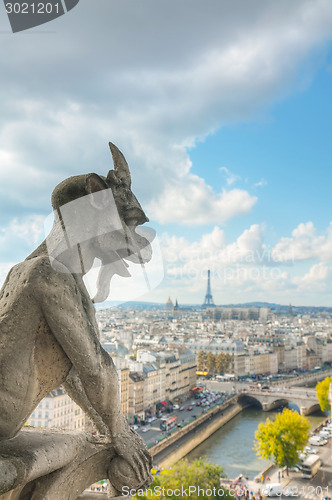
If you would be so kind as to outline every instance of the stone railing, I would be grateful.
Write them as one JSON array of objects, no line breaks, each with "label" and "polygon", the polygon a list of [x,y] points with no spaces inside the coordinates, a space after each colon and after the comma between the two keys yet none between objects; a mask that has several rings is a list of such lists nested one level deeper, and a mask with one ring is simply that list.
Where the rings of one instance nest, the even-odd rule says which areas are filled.
[{"label": "stone railing", "polygon": [[[79,431],[50,430],[30,428],[24,428],[15,438],[0,442],[0,500],[24,500],[32,498],[36,500],[58,500],[60,497],[67,500],[76,500],[79,494],[92,483],[108,476],[107,470],[115,454],[113,447],[100,436],[95,437],[88,433]],[[113,496],[117,496],[118,492],[114,489]]]}]

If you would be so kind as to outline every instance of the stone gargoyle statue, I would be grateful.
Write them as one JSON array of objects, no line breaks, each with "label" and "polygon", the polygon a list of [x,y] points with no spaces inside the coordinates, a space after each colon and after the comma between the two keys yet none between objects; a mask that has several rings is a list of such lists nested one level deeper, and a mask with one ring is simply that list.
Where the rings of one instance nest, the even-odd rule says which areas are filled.
[{"label": "stone gargoyle statue", "polygon": [[[151,259],[151,238],[137,226],[149,221],[131,189],[131,178],[126,160],[116,146],[110,143],[114,166],[105,177],[93,173],[67,178],[55,188],[52,195],[54,218],[53,226],[45,241],[29,256],[10,270],[0,294],[0,500],[75,500],[82,491],[95,481],[107,478],[113,487],[113,496],[118,494],[124,486],[134,489],[144,489],[150,485],[152,460],[143,440],[128,425],[121,411],[117,373],[112,359],[101,347],[93,302],[103,302],[110,292],[110,280],[114,274],[129,276],[125,259],[143,265]],[[23,426],[41,400],[61,384],[68,393],[91,418],[99,432],[96,436],[83,431],[35,429]],[[97,258],[100,263],[96,295],[92,301],[82,279],[93,266]]]}]

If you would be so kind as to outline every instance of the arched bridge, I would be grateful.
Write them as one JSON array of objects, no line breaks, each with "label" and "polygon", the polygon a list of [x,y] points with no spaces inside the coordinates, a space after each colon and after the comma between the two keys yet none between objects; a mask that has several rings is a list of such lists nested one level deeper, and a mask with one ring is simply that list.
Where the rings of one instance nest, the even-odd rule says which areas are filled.
[{"label": "arched bridge", "polygon": [[269,390],[249,389],[244,389],[238,395],[238,402],[243,405],[247,406],[258,402],[264,411],[269,411],[281,406],[286,406],[289,402],[299,407],[301,415],[308,415],[320,409],[315,389],[301,388],[286,388],[273,388]]}]

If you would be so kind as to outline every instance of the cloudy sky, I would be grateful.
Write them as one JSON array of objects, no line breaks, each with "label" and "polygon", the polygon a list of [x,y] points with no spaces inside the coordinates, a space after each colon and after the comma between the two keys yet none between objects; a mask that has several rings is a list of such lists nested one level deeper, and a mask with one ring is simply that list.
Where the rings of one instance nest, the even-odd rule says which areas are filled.
[{"label": "cloudy sky", "polygon": [[0,278],[2,282],[10,266],[24,259],[44,237],[44,220],[51,210],[50,195],[55,185],[68,176],[91,172],[106,174],[112,165],[107,143],[110,139],[123,151],[131,168],[134,190],[157,232],[162,255],[154,266],[164,263],[165,277],[144,299],[164,302],[169,295],[181,303],[202,303],[205,294],[207,269],[211,269],[214,301],[218,304],[238,303],[256,300],[298,305],[332,305],[331,159],[332,155],[332,3],[328,0],[190,0],[159,2],[152,0],[81,0],[73,10],[50,24],[12,35],[4,7],[0,6],[0,253]]}]

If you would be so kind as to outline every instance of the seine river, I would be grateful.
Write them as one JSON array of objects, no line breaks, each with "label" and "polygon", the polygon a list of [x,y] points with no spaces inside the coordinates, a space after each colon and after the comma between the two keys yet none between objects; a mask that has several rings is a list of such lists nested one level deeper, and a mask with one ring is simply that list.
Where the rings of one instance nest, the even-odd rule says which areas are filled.
[{"label": "seine river", "polygon": [[[228,478],[234,478],[241,473],[246,476],[252,479],[270,463],[265,460],[258,458],[253,448],[254,437],[259,423],[275,416],[278,412],[264,412],[257,408],[252,407],[244,410],[216,432],[209,438],[187,455],[187,459],[192,460],[199,457],[206,457],[210,462],[218,464],[222,466]],[[324,414],[316,414],[307,417],[313,427],[317,426],[325,417]]]}]

